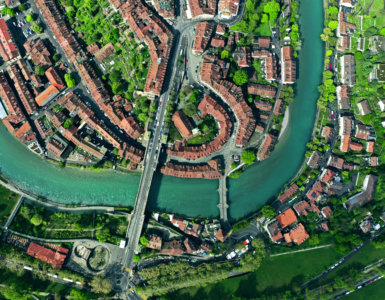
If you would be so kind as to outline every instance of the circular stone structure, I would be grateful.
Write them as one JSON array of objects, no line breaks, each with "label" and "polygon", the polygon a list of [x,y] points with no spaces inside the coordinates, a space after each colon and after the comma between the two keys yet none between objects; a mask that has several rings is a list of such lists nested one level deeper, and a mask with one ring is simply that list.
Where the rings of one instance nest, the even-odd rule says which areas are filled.
[{"label": "circular stone structure", "polygon": [[92,250],[91,254],[88,259],[88,265],[91,270],[98,272],[103,270],[108,264],[110,260],[110,253],[109,249],[103,246],[97,246]]}]

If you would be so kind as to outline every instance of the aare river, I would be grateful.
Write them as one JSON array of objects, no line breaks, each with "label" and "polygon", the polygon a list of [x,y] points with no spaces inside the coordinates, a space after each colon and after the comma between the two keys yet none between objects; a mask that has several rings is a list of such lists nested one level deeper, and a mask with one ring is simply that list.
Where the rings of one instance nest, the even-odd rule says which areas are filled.
[{"label": "aare river", "polygon": [[[304,158],[305,146],[311,135],[316,113],[316,102],[319,95],[317,88],[321,81],[321,77],[323,61],[323,46],[320,36],[323,26],[323,8],[321,0],[308,0],[300,2],[300,27],[303,43],[299,53],[298,78],[295,88],[295,98],[290,107],[290,119],[286,130],[270,158],[247,169],[239,179],[229,180],[229,214],[232,220],[242,217],[258,209],[277,194],[281,187],[296,173]],[[0,124],[0,172],[23,189],[57,202],[71,204],[98,204],[132,206],[134,202],[140,178],[138,174],[123,174],[112,171],[95,172],[73,168],[66,168],[62,169],[42,159],[31,152],[8,132],[4,126]],[[215,217],[219,215],[218,205],[219,197],[217,191],[219,181],[214,181],[195,179],[183,179],[155,174],[148,205],[148,209],[157,209],[192,216]]]}]

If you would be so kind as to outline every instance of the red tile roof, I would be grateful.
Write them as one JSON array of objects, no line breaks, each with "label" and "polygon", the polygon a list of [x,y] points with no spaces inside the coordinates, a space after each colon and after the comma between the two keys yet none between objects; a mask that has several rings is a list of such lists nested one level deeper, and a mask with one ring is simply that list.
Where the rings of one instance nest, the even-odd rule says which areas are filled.
[{"label": "red tile roof", "polygon": [[4,60],[4,61],[8,61],[13,59],[19,56],[19,52],[6,23],[4,19],[0,19],[0,53]]},{"label": "red tile roof", "polygon": [[63,265],[67,255],[68,251],[64,251],[64,250],[68,250],[61,247],[60,246],[56,252],[55,252],[49,249],[39,245],[32,242],[31,242],[27,250],[27,254],[31,256],[49,264],[53,267],[59,269],[61,269]]},{"label": "red tile roof", "polygon": [[276,217],[276,218],[281,226],[283,228],[284,228],[296,222],[297,221],[297,217],[295,215],[294,211],[290,208],[281,214],[277,216]]}]

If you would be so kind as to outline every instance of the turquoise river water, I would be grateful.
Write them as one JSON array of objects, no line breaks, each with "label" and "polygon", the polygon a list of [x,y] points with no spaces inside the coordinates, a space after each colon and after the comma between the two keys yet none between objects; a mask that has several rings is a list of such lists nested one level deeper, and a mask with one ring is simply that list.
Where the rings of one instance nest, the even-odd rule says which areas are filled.
[{"label": "turquoise river water", "polygon": [[[238,219],[258,209],[277,194],[280,189],[297,171],[303,160],[306,142],[310,139],[316,112],[316,102],[319,95],[317,88],[321,80],[323,57],[323,45],[320,38],[323,26],[323,8],[321,0],[303,0],[300,6],[300,26],[303,42],[302,48],[299,54],[299,64],[297,68],[299,76],[295,88],[296,96],[290,107],[290,120],[287,128],[270,158],[247,169],[240,178],[229,182],[229,214],[232,219]],[[140,178],[138,174],[123,174],[112,171],[106,171],[98,172],[69,168],[62,169],[44,160],[30,152],[9,133],[4,126],[0,124],[0,172],[23,189],[42,196],[53,201],[68,204],[72,203],[132,206],[134,202]],[[219,197],[217,191],[219,181],[214,181],[194,179],[183,179],[155,174],[148,205],[148,209],[157,209],[189,216],[215,217],[219,215],[218,205]]]}]

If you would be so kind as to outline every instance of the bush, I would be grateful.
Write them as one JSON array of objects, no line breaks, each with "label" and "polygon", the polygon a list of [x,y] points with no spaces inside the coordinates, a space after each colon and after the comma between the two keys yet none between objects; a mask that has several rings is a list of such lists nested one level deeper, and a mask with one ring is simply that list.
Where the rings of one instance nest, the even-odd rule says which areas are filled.
[{"label": "bush", "polygon": [[229,175],[229,178],[235,179],[240,177],[242,175],[243,171],[241,170],[237,170],[233,172]]},{"label": "bush", "polygon": [[76,81],[73,76],[72,74],[68,73],[66,74],[64,75],[66,76],[64,76],[66,84],[68,87],[72,87],[76,86]]},{"label": "bush", "polygon": [[36,75],[43,76],[44,76],[45,72],[45,68],[43,66],[39,65],[35,67],[35,71]]},{"label": "bush", "polygon": [[247,74],[246,71],[242,70],[237,70],[239,71],[236,71],[233,77],[233,81],[236,85],[241,86],[249,81],[247,80],[249,79]]},{"label": "bush", "polygon": [[40,23],[36,23],[31,26],[33,31],[38,34],[41,34],[43,32],[43,28]]},{"label": "bush", "polygon": [[11,17],[14,17],[16,13],[15,13],[14,9],[6,7],[5,6],[2,10],[2,14],[7,15]]},{"label": "bush", "polygon": [[244,150],[241,156],[242,161],[245,163],[250,165],[253,164],[256,158],[254,151],[250,150]]},{"label": "bush", "polygon": [[63,127],[66,129],[69,129],[74,123],[73,119],[71,118],[67,118],[64,123]]},{"label": "bush", "polygon": [[18,10],[21,12],[25,11],[27,9],[26,5],[22,3],[22,5],[21,3],[18,7]]},{"label": "bush", "polygon": [[275,210],[269,205],[265,205],[262,209],[262,214],[267,218],[272,219],[275,215]]},{"label": "bush", "polygon": [[32,14],[28,14],[26,17],[26,21],[29,22],[31,22],[35,21],[35,16]]}]

